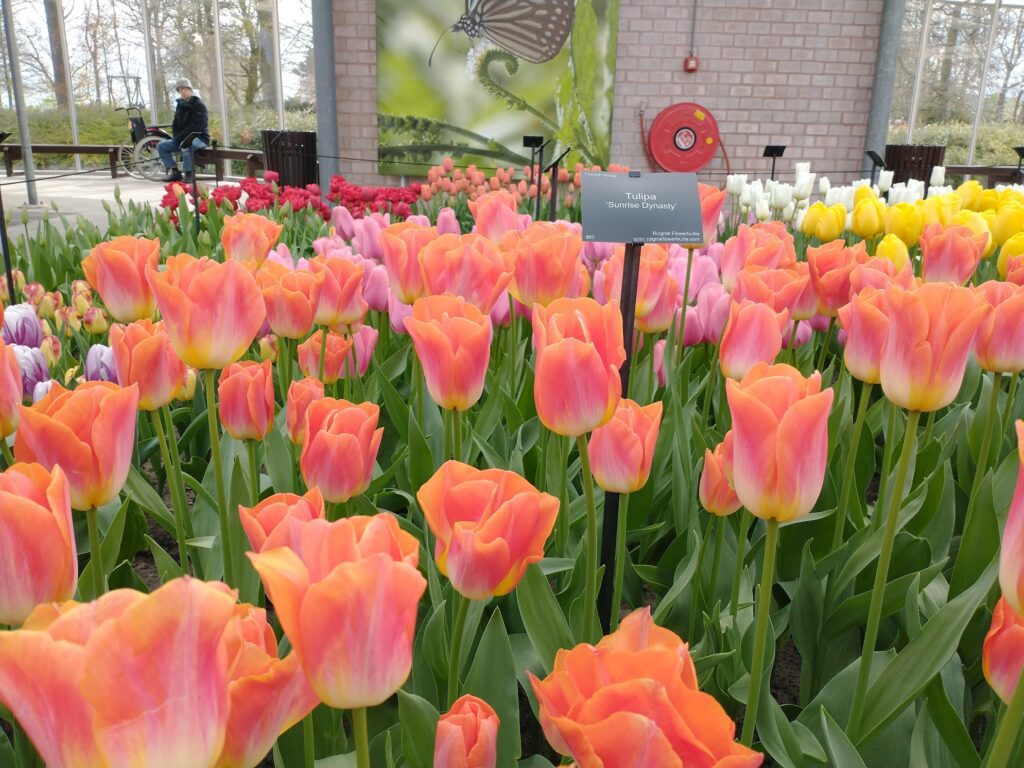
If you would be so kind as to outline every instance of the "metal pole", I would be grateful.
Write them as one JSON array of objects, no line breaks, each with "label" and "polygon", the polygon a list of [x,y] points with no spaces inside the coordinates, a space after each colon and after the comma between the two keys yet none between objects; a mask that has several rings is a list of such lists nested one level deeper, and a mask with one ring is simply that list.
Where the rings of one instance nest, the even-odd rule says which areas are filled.
[{"label": "metal pole", "polygon": [[277,81],[276,98],[276,106],[280,131],[285,129],[285,117],[283,87],[283,76],[279,16],[279,5],[278,0],[267,0],[272,5],[272,15],[273,33],[272,42],[273,62]]},{"label": "metal pole", "polygon": [[547,141],[538,148],[536,172],[534,176],[534,181],[536,185],[535,210],[534,220],[540,221],[541,216],[541,207],[542,201],[541,186],[541,181],[543,165],[544,151]]},{"label": "metal pole", "polygon": [[14,27],[11,0],[0,0],[2,10],[9,61],[10,75],[15,104],[25,175],[28,205],[39,205],[35,181],[35,170],[31,147],[31,140],[25,103],[18,51]]},{"label": "metal pole", "polygon": [[[229,135],[229,119],[224,85],[225,81],[222,58],[221,31],[219,14],[220,8],[219,0],[213,0],[215,61],[215,67],[218,86],[218,102],[221,113],[222,131],[222,137],[226,148],[231,146]],[[230,175],[231,166],[230,161],[225,161],[226,174]]]},{"label": "metal pole", "polygon": [[[606,491],[603,515],[601,554],[601,563],[604,567],[604,576],[599,587],[598,604],[598,616],[605,633],[610,629],[611,610],[618,610],[618,606],[611,605],[615,567],[617,529],[620,522],[619,509],[619,494]],[[634,331],[636,299],[642,244],[637,243],[625,245],[623,273],[620,301],[623,327],[623,338],[626,356],[620,371],[622,397],[628,397]]]},{"label": "metal pole", "polygon": [[[68,46],[62,0],[54,0],[55,8],[59,21],[58,33],[62,43],[62,55],[67,91],[69,115],[73,143],[77,146],[80,142],[72,73],[68,51]],[[75,166],[78,171],[82,171],[82,164],[81,155],[75,153]]]},{"label": "metal pole", "polygon": [[1001,0],[995,0],[993,7],[983,66],[980,79],[978,96],[967,160],[968,165],[973,164],[979,130],[984,109],[987,79],[990,66],[996,31],[998,30],[999,13],[1001,6]]},{"label": "metal pole", "polygon": [[149,0],[140,0],[142,16],[142,23],[146,61],[146,67],[149,98],[149,107],[150,119],[152,123],[158,122],[157,105],[157,92],[155,78],[155,58],[152,44],[150,22]]},{"label": "metal pole", "polygon": [[10,302],[11,305],[18,304],[14,283],[10,249],[7,231],[6,219],[4,212],[2,196],[2,191],[0,191],[0,248],[2,252]]},{"label": "metal pole", "polygon": [[325,193],[329,188],[331,177],[339,173],[339,162],[333,155],[339,155],[337,99],[336,89],[333,8],[333,0],[312,0],[312,24],[315,79],[315,95],[318,141],[318,148],[325,153],[319,158],[320,186]]},{"label": "metal pole", "polygon": [[912,95],[910,112],[908,122],[908,129],[906,143],[910,145],[913,141],[913,136],[920,100],[921,83],[927,59],[931,20],[934,0],[926,0],[925,13],[921,41],[919,47],[919,57]]},{"label": "metal pole", "polygon": [[[907,0],[886,0],[882,14],[865,144],[865,149],[874,151],[884,156],[884,148],[887,142],[889,122],[903,20]],[[865,172],[870,172],[873,184],[878,167],[866,157],[861,169]]]}]

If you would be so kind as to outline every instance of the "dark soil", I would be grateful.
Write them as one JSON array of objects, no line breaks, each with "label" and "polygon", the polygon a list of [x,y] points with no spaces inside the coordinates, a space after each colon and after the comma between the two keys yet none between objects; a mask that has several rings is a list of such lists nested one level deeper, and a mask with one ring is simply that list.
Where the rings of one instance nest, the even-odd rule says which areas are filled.
[{"label": "dark soil", "polygon": [[800,680],[802,665],[802,659],[799,652],[790,638],[778,651],[776,655],[770,688],[772,695],[780,705],[798,705],[800,693]]}]

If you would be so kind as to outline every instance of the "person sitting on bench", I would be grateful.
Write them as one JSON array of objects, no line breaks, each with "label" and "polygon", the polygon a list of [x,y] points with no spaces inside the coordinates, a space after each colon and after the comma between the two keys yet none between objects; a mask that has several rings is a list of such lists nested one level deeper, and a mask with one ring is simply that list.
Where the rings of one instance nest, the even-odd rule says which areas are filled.
[{"label": "person sitting on bench", "polygon": [[[194,168],[193,155],[194,151],[208,147],[210,143],[210,136],[208,132],[208,111],[206,106],[193,89],[189,79],[180,79],[175,83],[175,88],[179,95],[172,125],[172,138],[157,143],[157,152],[167,171],[163,180],[166,183],[183,180],[191,183]],[[179,150],[182,154],[182,162],[185,177],[178,170],[174,155]]]}]

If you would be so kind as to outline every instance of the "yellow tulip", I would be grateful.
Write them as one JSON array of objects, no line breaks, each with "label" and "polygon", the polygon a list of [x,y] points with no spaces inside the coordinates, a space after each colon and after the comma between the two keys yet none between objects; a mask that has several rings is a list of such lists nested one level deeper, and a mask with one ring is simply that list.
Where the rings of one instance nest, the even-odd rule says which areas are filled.
[{"label": "yellow tulip", "polygon": [[907,203],[899,203],[885,208],[885,229],[888,234],[896,235],[909,248],[917,244],[923,229],[923,220],[920,212],[914,205]]},{"label": "yellow tulip", "polygon": [[[877,197],[863,196],[854,206],[852,217],[852,231],[857,235],[865,239],[871,239],[885,232],[885,206]],[[865,188],[861,187],[858,191]]]},{"label": "yellow tulip", "polygon": [[981,202],[982,194],[984,190],[981,184],[976,179],[963,182],[954,192],[960,198],[961,207],[976,212],[982,210]]},{"label": "yellow tulip", "polygon": [[881,240],[876,247],[875,256],[879,258],[883,258],[892,261],[898,271],[902,271],[909,259],[908,249],[906,244],[896,234],[887,234]]},{"label": "yellow tulip", "polygon": [[855,207],[864,200],[878,200],[878,196],[873,186],[863,185],[863,186],[857,187],[854,192],[854,207]]},{"label": "yellow tulip", "polygon": [[976,235],[986,234],[987,240],[987,244],[982,254],[983,258],[988,258],[994,253],[995,247],[995,243],[988,225],[984,217],[980,214],[971,210],[965,209],[961,209],[953,218],[952,225],[966,226]]},{"label": "yellow tulip", "polygon": [[979,210],[994,209],[998,209],[1002,202],[1000,194],[997,190],[991,189],[986,189],[982,191],[980,202],[980,206]]},{"label": "yellow tulip", "polygon": [[822,243],[831,241],[840,237],[845,229],[846,217],[845,207],[841,204],[826,207],[821,201],[810,206],[805,215],[802,224],[802,230],[806,235],[818,238]]},{"label": "yellow tulip", "polygon": [[932,197],[919,201],[917,205],[921,215],[924,227],[936,223],[944,227],[948,226],[960,208],[960,199],[954,192],[947,195]]},{"label": "yellow tulip", "polygon": [[1003,245],[999,253],[997,264],[998,273],[1002,279],[1006,279],[1008,262],[1011,257],[1016,257],[1024,255],[1024,232],[1021,232],[1009,238]]},{"label": "yellow tulip", "polygon": [[1011,202],[1001,206],[997,212],[995,225],[991,230],[996,243],[1002,245],[1015,235],[1024,231],[1024,205],[1015,202]]}]

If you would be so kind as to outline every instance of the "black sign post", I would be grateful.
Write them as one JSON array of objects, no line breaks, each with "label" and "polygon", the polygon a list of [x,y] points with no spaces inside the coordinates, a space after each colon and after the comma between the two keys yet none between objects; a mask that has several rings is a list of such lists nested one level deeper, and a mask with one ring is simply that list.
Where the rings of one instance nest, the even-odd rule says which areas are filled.
[{"label": "black sign post", "polygon": [[2,192],[0,192],[0,248],[2,252],[10,302],[11,305],[18,304],[14,282],[10,248],[2,197]]},{"label": "black sign post", "polygon": [[[622,397],[628,397],[641,250],[644,243],[676,243],[694,246],[703,245],[703,228],[696,174],[650,173],[632,171],[627,174],[588,172],[582,175],[583,240],[589,241],[626,243],[620,299],[623,327],[623,339],[626,356],[620,370]],[[615,565],[617,528],[619,524],[619,494],[606,491],[603,517],[601,559],[607,577],[602,579],[598,597],[598,615],[605,633],[609,630],[612,612],[620,607],[611,605]]]}]

